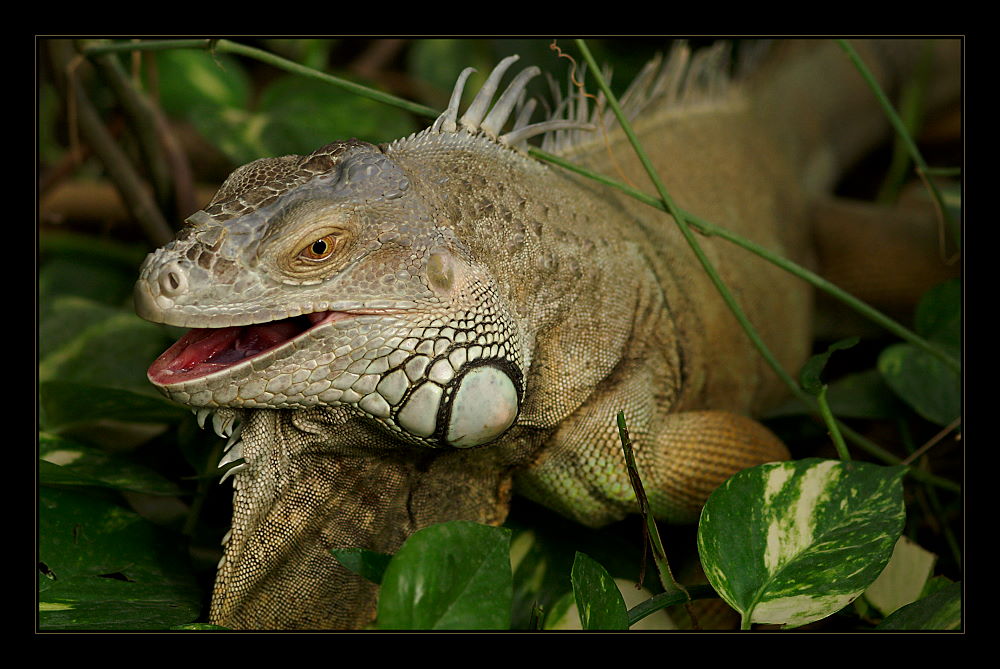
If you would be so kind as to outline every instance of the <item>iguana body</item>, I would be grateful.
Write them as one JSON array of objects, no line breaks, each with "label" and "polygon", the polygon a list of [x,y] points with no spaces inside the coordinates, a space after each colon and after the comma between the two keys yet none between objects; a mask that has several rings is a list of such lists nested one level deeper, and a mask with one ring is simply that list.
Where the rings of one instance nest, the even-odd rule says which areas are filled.
[{"label": "iguana body", "polygon": [[[661,518],[690,521],[712,488],[740,468],[787,456],[779,441],[747,416],[774,401],[782,392],[667,216],[607,188],[539,162],[508,146],[523,137],[498,131],[508,113],[474,109],[458,120],[455,100],[447,113],[423,133],[379,147],[354,140],[331,144],[311,154],[258,161],[239,168],[176,240],[148,258],[136,290],[137,310],[149,320],[196,328],[152,365],[149,378],[170,397],[197,409],[214,410],[217,431],[232,436],[226,462],[246,461],[234,476],[234,515],[213,597],[211,621],[238,629],[360,627],[373,619],[376,587],[338,566],[328,549],[355,546],[391,553],[416,529],[455,518],[501,524],[514,489],[582,523],[600,526],[635,509],[613,418],[625,411],[644,483]],[[636,122],[637,131],[681,206],[803,264],[814,262],[808,211],[815,196],[827,190],[838,169],[881,134],[885,123],[861,80],[841,55],[812,49],[723,94],[690,83],[674,104],[649,103]],[[796,370],[809,350],[812,298],[804,283],[720,241],[701,239],[709,255],[785,368]],[[619,133],[596,132],[561,149],[569,158],[652,190]],[[888,85],[906,75],[901,62],[872,53]],[[825,84],[804,89],[821,70]],[[840,92],[814,100],[828,86]]]}]

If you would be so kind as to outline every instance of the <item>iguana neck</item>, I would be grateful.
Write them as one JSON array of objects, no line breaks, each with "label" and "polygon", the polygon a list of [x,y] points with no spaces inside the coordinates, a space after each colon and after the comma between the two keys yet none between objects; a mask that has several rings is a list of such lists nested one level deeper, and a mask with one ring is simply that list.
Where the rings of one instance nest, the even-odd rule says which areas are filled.
[{"label": "iguana neck", "polygon": [[[322,409],[305,411],[258,410],[243,412],[242,453],[248,465],[235,479],[234,516],[218,572],[210,617],[212,623],[239,629],[331,629],[364,627],[374,621],[377,586],[343,568],[329,551],[334,548],[358,547],[393,554],[407,536],[420,527],[457,518],[496,525],[504,521],[510,497],[510,468],[515,464],[511,449],[493,449],[487,452],[385,448],[385,438],[347,410]],[[346,429],[357,439],[349,449],[335,435]]]}]

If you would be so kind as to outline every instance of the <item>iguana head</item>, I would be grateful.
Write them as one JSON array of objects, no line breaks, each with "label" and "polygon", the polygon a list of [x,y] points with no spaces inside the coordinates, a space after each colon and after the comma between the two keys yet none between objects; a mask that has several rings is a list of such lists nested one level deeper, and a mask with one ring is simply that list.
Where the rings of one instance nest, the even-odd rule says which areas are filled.
[{"label": "iguana head", "polygon": [[194,328],[151,365],[147,376],[166,396],[194,407],[270,408],[275,409],[349,405],[407,440],[434,446],[470,447],[494,440],[515,421],[523,388],[522,345],[517,328],[488,274],[475,262],[434,205],[421,195],[421,187],[376,146],[352,140],[330,144],[306,156],[258,160],[233,172],[208,208],[194,215],[177,239],[147,258],[134,294],[138,313],[149,320]]}]

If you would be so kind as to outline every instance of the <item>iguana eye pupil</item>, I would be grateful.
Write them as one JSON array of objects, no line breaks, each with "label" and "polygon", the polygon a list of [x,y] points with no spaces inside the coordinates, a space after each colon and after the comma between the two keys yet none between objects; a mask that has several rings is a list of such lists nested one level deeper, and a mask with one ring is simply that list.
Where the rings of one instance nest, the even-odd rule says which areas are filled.
[{"label": "iguana eye pupil", "polygon": [[313,242],[299,254],[307,260],[324,260],[332,254],[335,248],[335,241],[332,235],[328,235]]}]

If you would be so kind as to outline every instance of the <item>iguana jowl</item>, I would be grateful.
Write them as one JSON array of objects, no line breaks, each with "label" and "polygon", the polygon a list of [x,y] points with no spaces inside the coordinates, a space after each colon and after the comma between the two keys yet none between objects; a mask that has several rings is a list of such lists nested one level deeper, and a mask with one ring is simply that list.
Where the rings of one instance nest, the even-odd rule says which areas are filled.
[{"label": "iguana jowl", "polygon": [[[521,113],[512,131],[501,131],[534,67],[520,74],[490,110],[499,80],[514,59],[505,59],[461,119],[457,113],[464,72],[448,110],[427,130],[380,147],[356,140],[334,142],[308,155],[262,159],[239,168],[171,244],[149,255],[135,290],[136,311],[148,320],[194,328],[150,367],[149,379],[169,397],[207,414],[229,442],[223,464],[235,462],[233,521],[218,572],[210,619],[217,624],[246,629],[360,627],[372,620],[377,588],[339,566],[328,549],[352,546],[393,553],[415,529],[450,519],[503,522],[512,488],[582,523],[600,526],[635,509],[613,417],[624,409],[646,487],[658,516],[690,521],[712,488],[740,468],[787,456],[779,441],[747,415],[774,401],[781,392],[667,216],[591,182],[533,160],[521,150],[527,137],[544,132],[568,134],[549,145],[567,157],[641,185],[648,183],[619,134],[580,130],[590,118],[579,112],[532,127]],[[675,50],[658,81],[639,80],[631,97],[638,132],[681,206],[804,264],[815,260],[808,217],[812,199],[829,188],[838,170],[881,134],[885,122],[863,83],[837,49],[814,44],[739,85],[711,91],[722,75],[681,85],[682,77],[719,70],[708,55],[689,62],[686,49]],[[725,244],[706,238],[702,243],[785,368],[796,369],[808,351],[812,299],[804,283]],[[889,88],[908,73],[908,46],[866,50]]]}]

